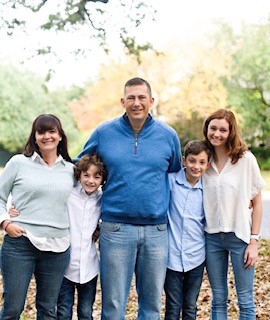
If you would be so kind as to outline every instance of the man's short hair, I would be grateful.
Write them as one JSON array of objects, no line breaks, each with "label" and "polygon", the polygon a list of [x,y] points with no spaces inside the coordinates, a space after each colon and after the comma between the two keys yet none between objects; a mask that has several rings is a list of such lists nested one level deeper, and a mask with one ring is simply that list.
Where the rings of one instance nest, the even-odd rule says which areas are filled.
[{"label": "man's short hair", "polygon": [[212,155],[211,151],[208,148],[205,142],[200,140],[192,140],[187,143],[184,148],[184,155],[185,159],[189,154],[192,154],[197,155],[203,151],[204,151],[207,153],[208,159],[209,161]]},{"label": "man's short hair", "polygon": [[150,84],[145,80],[141,78],[137,77],[136,77],[134,78],[133,78],[127,81],[124,87],[124,89],[125,91],[127,86],[128,87],[139,85],[146,85],[148,92],[151,98],[152,96],[152,92]]}]

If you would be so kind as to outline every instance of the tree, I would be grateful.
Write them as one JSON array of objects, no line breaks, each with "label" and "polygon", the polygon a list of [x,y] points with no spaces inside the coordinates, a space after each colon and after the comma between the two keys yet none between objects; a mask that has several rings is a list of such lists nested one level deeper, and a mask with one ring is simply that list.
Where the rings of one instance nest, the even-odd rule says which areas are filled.
[{"label": "tree", "polygon": [[230,52],[232,57],[231,72],[231,77],[224,79],[224,84],[228,90],[228,104],[237,110],[238,113],[241,114],[244,125],[243,129],[243,133],[247,141],[253,145],[270,145],[270,51],[270,15],[267,20],[257,25],[242,25],[240,32],[236,33],[226,24],[221,25],[218,41],[222,42],[225,51]]},{"label": "tree", "polygon": [[44,91],[42,87],[42,81],[36,76],[28,72],[22,72],[15,68],[10,66],[0,66],[0,124],[0,148],[14,153],[21,152],[30,133],[33,120],[40,114],[45,113],[52,113],[59,117],[71,142],[75,143],[79,136],[78,130],[74,121],[67,103],[67,98],[65,92],[60,92],[49,94]]},{"label": "tree", "polygon": [[168,46],[166,51],[156,57],[153,52],[142,53],[143,60],[140,66],[134,58],[127,56],[119,61],[111,60],[101,67],[98,79],[86,86],[84,96],[72,103],[71,108],[80,130],[88,133],[100,123],[120,115],[124,112],[119,101],[123,93],[123,85],[130,78],[137,76],[147,79],[151,84],[155,102],[151,110],[154,116],[173,125],[178,131],[181,137],[185,136],[185,142],[192,138],[199,138],[203,119],[212,110],[226,106],[227,92],[219,77],[227,74],[227,65],[229,58],[223,53],[217,50],[210,51],[201,47],[196,50],[186,50],[194,52],[193,56],[174,45],[173,47]]},{"label": "tree", "polygon": [[[27,32],[36,25],[45,32],[55,30],[58,36],[64,33],[75,33],[81,37],[84,35],[84,40],[80,42],[80,47],[74,48],[75,53],[84,53],[93,46],[93,39],[97,40],[99,45],[107,52],[109,51],[108,38],[119,39],[129,55],[134,55],[140,63],[141,59],[141,52],[149,49],[153,49],[151,43],[138,43],[135,34],[135,30],[141,28],[141,24],[145,20],[153,19],[155,11],[146,1],[134,0],[68,0],[64,1],[60,0],[7,0],[0,3],[0,18],[3,26],[8,34],[12,35],[19,30]],[[51,44],[44,45],[45,37],[43,37],[43,46],[36,49],[38,54],[45,54],[53,52]],[[34,21],[38,21],[37,25]],[[112,30],[116,31],[113,34]]]}]

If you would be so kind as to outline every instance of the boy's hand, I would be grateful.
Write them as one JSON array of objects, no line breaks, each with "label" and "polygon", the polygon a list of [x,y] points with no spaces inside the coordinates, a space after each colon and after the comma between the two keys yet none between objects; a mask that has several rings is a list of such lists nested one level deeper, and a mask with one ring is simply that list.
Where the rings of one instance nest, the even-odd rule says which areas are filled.
[{"label": "boy's hand", "polygon": [[8,212],[11,217],[16,217],[20,215],[20,211],[14,208],[16,207],[13,205],[9,208],[9,211]]}]

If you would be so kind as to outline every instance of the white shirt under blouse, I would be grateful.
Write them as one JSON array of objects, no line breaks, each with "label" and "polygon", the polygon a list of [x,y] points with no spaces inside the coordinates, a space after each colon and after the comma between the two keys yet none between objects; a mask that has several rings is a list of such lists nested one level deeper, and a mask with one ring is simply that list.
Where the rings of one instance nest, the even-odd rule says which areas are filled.
[{"label": "white shirt under blouse", "polygon": [[211,159],[211,165],[203,176],[203,189],[204,205],[206,221],[206,226],[205,231],[210,234],[222,232],[234,232],[237,237],[248,243],[250,242],[252,209],[249,209],[249,202],[261,191],[265,184],[260,172],[259,166],[255,157],[251,152],[247,151],[235,164],[231,163],[230,157],[220,173],[218,171],[215,162]]},{"label": "white shirt under blouse", "polygon": [[99,272],[99,259],[96,246],[92,238],[93,234],[97,227],[100,216],[100,201],[102,193],[100,190],[97,190],[90,195],[86,194],[80,183],[78,181],[78,185],[72,189],[68,202],[68,209],[70,224],[70,237],[71,243],[70,250],[70,261],[67,269],[65,275],[66,278],[73,282],[83,284],[88,282],[94,278]]}]

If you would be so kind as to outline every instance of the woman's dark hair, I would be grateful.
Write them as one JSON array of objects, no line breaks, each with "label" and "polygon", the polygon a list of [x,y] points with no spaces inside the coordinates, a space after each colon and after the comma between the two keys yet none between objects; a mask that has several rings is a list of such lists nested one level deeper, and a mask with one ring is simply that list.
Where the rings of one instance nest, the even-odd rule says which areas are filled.
[{"label": "woman's dark hair", "polygon": [[93,165],[97,167],[97,173],[101,175],[102,177],[102,184],[104,184],[106,180],[107,176],[107,173],[106,168],[104,164],[101,159],[102,158],[99,158],[97,154],[94,154],[90,155],[85,155],[75,164],[74,171],[75,178],[78,180],[80,179],[81,172],[86,172],[92,164]]},{"label": "woman's dark hair", "polygon": [[52,130],[57,129],[61,137],[62,138],[57,147],[57,154],[62,156],[66,161],[72,162],[68,152],[67,145],[67,137],[62,127],[60,120],[55,116],[51,114],[42,114],[37,117],[34,121],[32,125],[32,129],[30,135],[24,148],[23,153],[26,157],[31,157],[35,150],[41,157],[41,154],[38,145],[36,144],[36,140],[35,136],[36,132],[40,133]]}]

